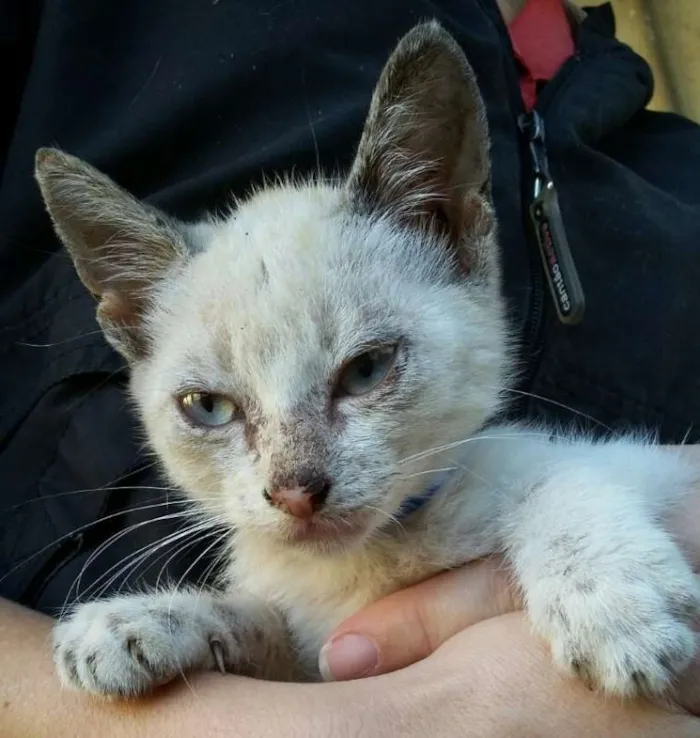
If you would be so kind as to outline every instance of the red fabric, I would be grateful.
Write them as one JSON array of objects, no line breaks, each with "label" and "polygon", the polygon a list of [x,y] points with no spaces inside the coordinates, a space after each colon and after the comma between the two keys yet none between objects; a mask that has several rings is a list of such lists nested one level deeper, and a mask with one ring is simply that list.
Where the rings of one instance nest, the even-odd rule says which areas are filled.
[{"label": "red fabric", "polygon": [[536,102],[538,83],[549,81],[563,64],[575,51],[573,36],[569,21],[561,0],[529,0],[509,26],[511,41],[515,55],[522,67],[520,84],[522,97],[526,108],[530,111]]}]

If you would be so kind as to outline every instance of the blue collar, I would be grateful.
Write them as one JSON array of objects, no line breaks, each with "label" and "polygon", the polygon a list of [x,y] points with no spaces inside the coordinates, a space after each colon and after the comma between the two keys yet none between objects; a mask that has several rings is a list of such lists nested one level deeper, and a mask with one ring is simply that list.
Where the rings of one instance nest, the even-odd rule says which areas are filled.
[{"label": "blue collar", "polygon": [[406,499],[396,515],[397,520],[403,520],[425,506],[442,488],[447,480],[451,475],[453,471],[451,469],[440,472],[430,485],[421,494]]}]

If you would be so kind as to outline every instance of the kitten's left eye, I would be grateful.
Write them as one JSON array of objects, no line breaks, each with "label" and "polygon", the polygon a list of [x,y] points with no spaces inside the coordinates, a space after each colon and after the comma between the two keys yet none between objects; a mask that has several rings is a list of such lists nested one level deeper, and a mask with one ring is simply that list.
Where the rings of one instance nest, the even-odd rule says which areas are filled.
[{"label": "kitten's left eye", "polygon": [[237,412],[237,407],[227,396],[199,391],[193,391],[180,395],[177,399],[181,409],[188,418],[197,424],[208,427],[218,427],[226,425],[233,420]]},{"label": "kitten's left eye", "polygon": [[393,366],[398,348],[397,343],[374,348],[356,356],[343,368],[337,381],[335,393],[341,396],[357,396],[365,394],[379,386],[388,375]]}]

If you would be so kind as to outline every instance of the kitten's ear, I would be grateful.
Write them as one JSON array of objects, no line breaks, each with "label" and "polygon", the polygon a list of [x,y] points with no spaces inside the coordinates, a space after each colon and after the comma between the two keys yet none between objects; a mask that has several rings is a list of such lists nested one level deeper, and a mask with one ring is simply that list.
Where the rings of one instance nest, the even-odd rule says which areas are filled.
[{"label": "kitten's ear", "polygon": [[187,252],[183,235],[174,222],[153,208],[141,202],[94,168],[81,160],[57,150],[45,148],[36,153],[35,173],[45,204],[57,234],[73,259],[78,274],[87,288],[100,299],[96,315],[108,341],[128,360],[133,361],[143,356],[146,350],[146,340],[141,329],[142,320],[152,288]]},{"label": "kitten's ear", "polygon": [[354,165],[348,183],[351,193],[370,208],[392,213],[411,223],[446,230],[456,240],[461,240],[465,232],[491,228],[489,178],[490,170],[487,120],[484,106],[473,72],[458,44],[436,21],[415,27],[401,40],[384,68],[374,94]]}]

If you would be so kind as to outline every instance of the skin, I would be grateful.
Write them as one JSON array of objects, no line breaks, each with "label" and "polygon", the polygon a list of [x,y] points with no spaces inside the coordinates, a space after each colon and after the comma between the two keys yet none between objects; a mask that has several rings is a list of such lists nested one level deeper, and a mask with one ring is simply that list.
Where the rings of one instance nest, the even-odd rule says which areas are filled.
[{"label": "skin", "polygon": [[[523,614],[516,613],[490,618],[446,640],[428,658],[400,671],[351,682],[310,685],[263,683],[236,677],[201,674],[175,684],[151,698],[132,703],[102,702],[81,694],[62,692],[53,672],[48,642],[51,620],[3,602],[0,606],[0,651],[7,666],[0,673],[0,718],[6,738],[79,738],[100,735],[122,738],[165,735],[192,736],[319,736],[444,736],[486,738],[509,735],[546,737],[564,735],[640,738],[659,735],[700,736],[700,720],[640,703],[624,704],[603,700],[576,681],[564,679],[552,668],[547,650],[531,636]],[[400,634],[409,637],[408,646],[414,653],[422,646],[420,630]],[[463,579],[482,578],[485,569],[461,572]],[[418,609],[418,600],[400,602],[403,612]],[[432,594],[439,597],[442,586],[454,592],[455,577],[450,585],[445,579]],[[431,633],[439,631],[439,623],[429,618],[423,621]],[[369,622],[376,633],[380,623],[369,612]],[[21,659],[22,667],[12,675],[10,667]],[[382,603],[396,617],[395,603]]]}]

